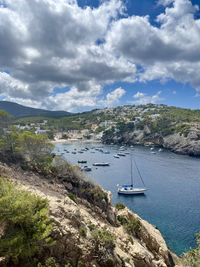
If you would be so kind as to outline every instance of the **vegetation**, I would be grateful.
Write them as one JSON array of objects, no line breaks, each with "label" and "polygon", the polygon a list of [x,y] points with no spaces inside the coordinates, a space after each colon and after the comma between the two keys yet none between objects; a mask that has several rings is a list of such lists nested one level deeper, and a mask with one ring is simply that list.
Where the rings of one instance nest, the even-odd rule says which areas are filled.
[{"label": "vegetation", "polygon": [[137,236],[137,235],[140,230],[141,224],[139,220],[131,216],[130,218],[127,217],[122,215],[118,215],[117,218],[120,223],[124,226],[128,234],[133,235]]},{"label": "vegetation", "polygon": [[69,198],[76,203],[77,202],[77,198],[76,197],[73,193],[69,192],[68,195]]},{"label": "vegetation", "polygon": [[12,183],[0,177],[0,223],[2,228],[2,235],[0,241],[0,257],[4,257],[8,262],[12,262],[16,263],[21,261],[26,262],[28,261],[39,252],[41,253],[44,248],[52,245],[52,240],[50,236],[52,229],[52,224],[49,218],[48,204],[46,200],[32,194],[26,191],[21,190]]},{"label": "vegetation", "polygon": [[8,131],[4,134],[0,136],[0,156],[1,160],[9,163],[12,162],[20,162],[21,166],[25,168],[29,167],[33,169],[37,170],[43,173],[47,173],[50,171],[51,167],[52,160],[53,158],[51,154],[53,147],[49,142],[47,135],[35,134],[29,131],[18,131],[14,128]]},{"label": "vegetation", "polygon": [[197,248],[190,251],[188,253],[184,254],[183,259],[185,266],[194,267],[199,267],[200,265],[200,234],[198,234],[197,237]]},{"label": "vegetation", "polygon": [[99,249],[99,247],[103,247],[107,249],[113,249],[115,247],[114,242],[115,238],[112,233],[111,234],[108,230],[104,229],[99,229],[101,230],[94,230],[92,233],[92,238],[95,244],[95,247],[96,245]]},{"label": "vegetation", "polygon": [[79,232],[80,236],[85,237],[87,236],[87,228],[85,226],[81,226],[79,229]]},{"label": "vegetation", "polygon": [[121,210],[125,209],[125,205],[121,203],[117,203],[115,206],[117,210]]}]

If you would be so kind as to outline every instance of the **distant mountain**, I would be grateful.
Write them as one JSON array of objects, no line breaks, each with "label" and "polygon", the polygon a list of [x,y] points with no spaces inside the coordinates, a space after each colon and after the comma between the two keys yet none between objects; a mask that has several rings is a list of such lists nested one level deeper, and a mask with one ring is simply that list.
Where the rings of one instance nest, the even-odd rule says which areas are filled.
[{"label": "distant mountain", "polygon": [[20,117],[35,116],[55,117],[59,117],[66,116],[70,115],[71,113],[64,111],[52,111],[41,109],[33,108],[25,106],[12,102],[4,101],[0,101],[0,109],[4,110],[10,114],[16,117]]}]

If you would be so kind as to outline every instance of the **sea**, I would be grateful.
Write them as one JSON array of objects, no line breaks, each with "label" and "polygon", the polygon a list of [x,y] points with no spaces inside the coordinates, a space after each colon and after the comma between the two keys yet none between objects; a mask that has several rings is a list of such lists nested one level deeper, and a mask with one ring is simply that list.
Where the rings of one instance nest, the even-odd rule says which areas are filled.
[{"label": "sea", "polygon": [[[169,248],[177,254],[180,255],[192,248],[196,246],[196,235],[200,230],[200,159],[183,155],[178,155],[166,150],[159,152],[157,147],[151,151],[149,147],[139,146],[129,147],[125,147],[125,151],[119,151],[120,147],[116,145],[104,145],[96,143],[74,142],[67,143],[59,143],[55,145],[55,153],[59,155],[71,163],[81,166],[87,165],[93,169],[85,174],[94,182],[102,186],[103,188],[112,192],[112,200],[113,204],[122,203],[159,229],[166,241]],[[130,183],[131,175],[131,159],[137,165],[147,189],[145,195],[130,196],[124,195],[119,195],[117,191],[117,184],[126,184]],[[133,178],[135,186],[143,186],[135,164],[133,164]],[[94,162],[106,162],[111,165],[107,167],[93,167]],[[114,158],[114,154],[121,153],[127,153],[125,157]],[[78,160],[86,160],[88,164],[78,164]],[[77,153],[82,149],[84,153]]]}]

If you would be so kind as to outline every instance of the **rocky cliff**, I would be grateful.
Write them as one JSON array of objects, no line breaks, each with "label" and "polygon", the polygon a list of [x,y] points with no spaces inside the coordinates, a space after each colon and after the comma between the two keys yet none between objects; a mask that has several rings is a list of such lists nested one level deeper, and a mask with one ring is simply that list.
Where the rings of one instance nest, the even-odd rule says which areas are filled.
[{"label": "rocky cliff", "polygon": [[199,157],[200,155],[200,124],[187,124],[187,130],[183,131],[181,130],[175,131],[165,134],[158,132],[154,132],[150,126],[146,125],[141,129],[126,130],[122,132],[117,131],[116,129],[112,131],[105,131],[102,139],[103,143],[112,144],[110,143],[118,144],[122,144],[133,145],[137,144],[144,145],[151,145],[165,148],[170,150],[176,153],[182,154]]},{"label": "rocky cliff", "polygon": [[[104,191],[96,185],[93,185],[83,177],[80,178],[78,171],[69,166],[67,172],[63,169],[60,175],[56,177],[50,174],[45,177],[38,174],[25,171],[18,167],[4,164],[0,164],[0,175],[14,182],[17,186],[42,197],[48,199],[51,218],[54,226],[52,236],[56,242],[54,246],[47,250],[48,256],[53,256],[62,267],[68,262],[69,266],[104,267],[165,267],[182,266],[179,259],[168,248],[160,232],[150,224],[126,208],[115,209],[111,204],[110,194]],[[3,259],[1,259],[0,266],[7,266]]]}]

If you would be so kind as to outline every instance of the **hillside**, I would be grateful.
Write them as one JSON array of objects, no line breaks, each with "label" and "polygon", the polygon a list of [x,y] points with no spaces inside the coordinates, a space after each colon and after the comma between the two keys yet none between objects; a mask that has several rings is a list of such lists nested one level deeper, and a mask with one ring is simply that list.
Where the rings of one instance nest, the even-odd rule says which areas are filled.
[{"label": "hillside", "polygon": [[[51,219],[53,223],[53,231],[51,234],[55,242],[51,249],[45,248],[39,261],[43,262],[47,256],[53,257],[59,265],[47,265],[50,266],[68,266],[73,267],[77,266],[92,267],[166,267],[183,266],[178,262],[180,261],[168,248],[160,232],[151,225],[124,207],[118,210],[111,205],[109,194],[98,187],[87,181],[87,179],[80,176],[79,172],[74,172],[69,166],[63,173],[58,176],[49,175],[48,178],[32,172],[24,171],[14,166],[10,167],[4,164],[0,164],[0,175],[13,182],[21,189],[48,200]],[[5,262],[4,258],[0,258],[0,266],[11,266]],[[15,266],[26,266],[21,258],[21,265]],[[1,237],[4,232],[1,229]],[[40,267],[45,265],[36,265]]]},{"label": "hillside", "polygon": [[41,109],[33,108],[24,106],[16,103],[5,101],[0,101],[0,110],[4,110],[10,114],[15,117],[19,117],[36,116],[40,116],[53,117],[57,117],[66,116],[70,114],[69,112],[63,111],[52,111]]},{"label": "hillside", "polygon": [[[60,118],[49,118],[45,129],[53,129],[55,133],[60,132],[68,136],[68,131],[73,130],[79,131],[87,129],[88,131],[88,138],[95,138],[96,135],[102,136],[102,142],[107,144],[132,145],[138,144],[141,145],[156,146],[165,148],[177,153],[190,155],[193,156],[200,156],[200,110],[193,110],[174,107],[170,107],[165,105],[157,105],[149,104],[137,106],[132,105],[106,109],[90,111]],[[42,119],[41,117],[28,117],[17,120],[16,123],[29,124],[32,122],[36,122]]]}]

